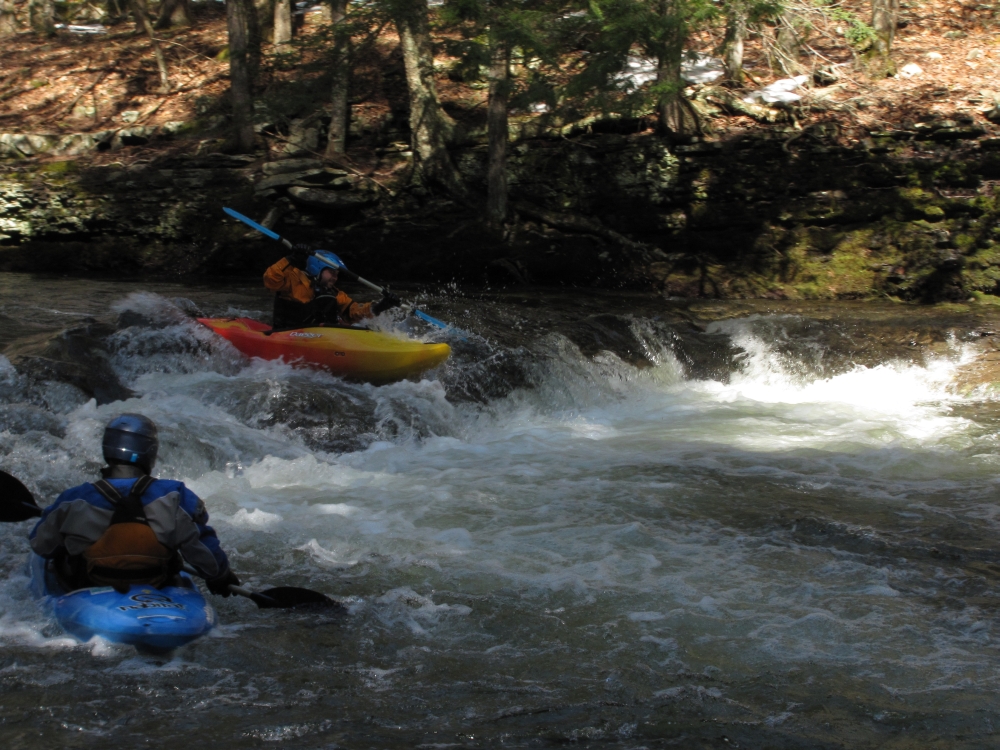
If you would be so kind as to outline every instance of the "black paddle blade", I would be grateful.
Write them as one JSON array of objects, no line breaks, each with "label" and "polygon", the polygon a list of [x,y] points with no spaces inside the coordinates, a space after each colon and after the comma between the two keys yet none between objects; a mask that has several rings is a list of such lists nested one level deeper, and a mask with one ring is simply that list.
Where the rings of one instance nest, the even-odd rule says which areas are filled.
[{"label": "black paddle blade", "polygon": [[319,592],[303,588],[296,587],[282,586],[254,593],[249,596],[261,609],[278,608],[321,609],[325,610],[336,609],[345,610],[342,604]]},{"label": "black paddle blade", "polygon": [[0,522],[19,522],[40,516],[43,512],[36,504],[30,491],[15,477],[6,472],[0,471]]}]

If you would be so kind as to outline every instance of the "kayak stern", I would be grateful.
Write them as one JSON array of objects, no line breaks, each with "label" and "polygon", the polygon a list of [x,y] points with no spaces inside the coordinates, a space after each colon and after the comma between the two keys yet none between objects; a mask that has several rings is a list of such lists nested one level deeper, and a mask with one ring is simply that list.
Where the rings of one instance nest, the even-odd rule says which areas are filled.
[{"label": "kayak stern", "polygon": [[146,585],[133,585],[123,594],[110,587],[94,587],[68,591],[63,590],[57,578],[39,555],[32,555],[30,566],[33,593],[42,599],[65,631],[84,643],[97,635],[111,641],[159,651],[176,649],[193,641],[210,631],[217,623],[217,614],[188,575],[181,573],[178,584],[159,589]]}]

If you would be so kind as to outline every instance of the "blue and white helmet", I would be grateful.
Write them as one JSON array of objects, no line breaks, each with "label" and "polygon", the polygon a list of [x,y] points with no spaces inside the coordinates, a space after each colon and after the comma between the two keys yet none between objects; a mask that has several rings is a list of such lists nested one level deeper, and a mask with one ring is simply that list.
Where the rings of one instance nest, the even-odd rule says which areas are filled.
[{"label": "blue and white helmet", "polygon": [[105,429],[102,444],[102,449],[105,460],[110,464],[115,463],[135,464],[147,472],[151,471],[156,459],[158,450],[158,432],[154,423],[144,415],[126,413],[119,416],[109,422]]},{"label": "blue and white helmet", "polygon": [[335,253],[327,250],[316,250],[307,258],[305,272],[316,279],[326,267],[340,272],[346,266]]}]

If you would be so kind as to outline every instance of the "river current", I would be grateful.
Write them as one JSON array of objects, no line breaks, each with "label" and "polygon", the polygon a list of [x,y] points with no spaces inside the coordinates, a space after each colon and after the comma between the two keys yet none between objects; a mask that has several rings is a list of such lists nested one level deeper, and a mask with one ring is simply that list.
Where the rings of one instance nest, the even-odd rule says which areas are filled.
[{"label": "river current", "polygon": [[[403,290],[405,296],[461,330],[432,331],[398,311],[381,316],[376,325],[452,344],[454,357],[422,379],[375,387],[280,363],[248,360],[191,319],[193,314],[268,316],[269,298],[253,284],[201,287],[162,283],[87,281],[0,276],[0,372],[0,468],[20,477],[44,505],[66,487],[96,478],[103,424],[122,411],[144,412],[161,428],[159,475],[181,479],[203,498],[234,568],[250,587],[304,585],[343,600],[349,615],[257,609],[248,599],[214,599],[221,623],[212,635],[166,656],[97,641],[81,645],[66,636],[27,593],[28,523],[0,525],[0,744],[5,748],[230,748],[543,747],[572,743],[585,747],[996,747],[1000,742],[999,402],[991,384],[1000,309],[983,306],[920,308],[893,304],[682,301],[641,294],[538,291]],[[72,381],[11,364],[12,352],[33,338],[97,322],[103,358],[120,381],[123,399],[99,403]]]}]

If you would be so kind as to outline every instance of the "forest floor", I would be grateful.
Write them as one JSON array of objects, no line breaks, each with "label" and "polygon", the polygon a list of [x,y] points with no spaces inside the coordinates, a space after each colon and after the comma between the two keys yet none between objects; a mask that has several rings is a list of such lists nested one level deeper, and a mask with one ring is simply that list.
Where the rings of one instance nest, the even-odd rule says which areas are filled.
[{"label": "forest floor", "polygon": [[[70,133],[191,121],[224,112],[228,78],[225,15],[221,4],[195,4],[195,26],[157,32],[168,62],[172,91],[162,94],[149,39],[124,20],[101,34],[76,34],[64,29],[48,40],[25,32],[5,40],[0,52],[0,133]],[[990,127],[982,115],[1000,102],[1000,25],[994,11],[974,0],[903,0],[894,56],[898,71],[915,64],[921,71],[873,81],[861,72],[837,22],[804,4],[799,10],[810,29],[797,67],[776,64],[773,28],[752,36],[747,45],[746,68],[753,80],[749,89],[820,68],[833,69],[840,80],[823,87],[807,85],[794,109],[797,126],[833,121],[847,138],[930,118],[963,115]],[[309,98],[314,112],[328,99],[325,66],[330,45],[322,15],[314,10],[304,16],[292,45],[265,45],[260,78],[263,99]],[[353,81],[352,107],[366,123],[405,124],[406,91],[397,39],[387,30],[359,56]],[[485,117],[485,88],[454,80],[446,74],[454,62],[438,53],[439,87],[444,106],[459,120],[475,121]],[[746,116],[721,115],[708,123],[714,136],[771,127]],[[693,40],[694,51],[711,54],[719,42],[719,29],[703,32]],[[855,15],[866,19],[868,3],[856,2]],[[363,151],[363,138],[353,144]]]}]

